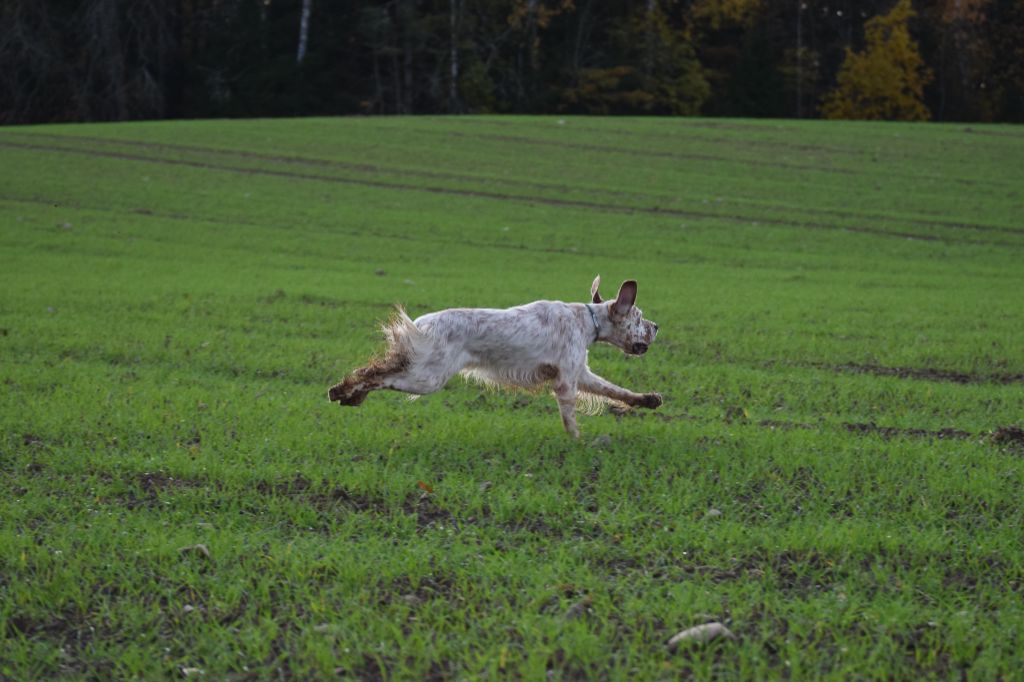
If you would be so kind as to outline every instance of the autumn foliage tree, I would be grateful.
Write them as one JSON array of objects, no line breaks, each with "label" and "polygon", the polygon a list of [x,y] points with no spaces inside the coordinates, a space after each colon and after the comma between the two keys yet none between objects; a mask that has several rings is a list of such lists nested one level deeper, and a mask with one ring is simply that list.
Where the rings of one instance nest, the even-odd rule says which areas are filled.
[{"label": "autumn foliage tree", "polygon": [[865,50],[856,53],[846,47],[846,57],[837,76],[837,87],[825,96],[820,111],[825,118],[836,119],[908,120],[929,120],[930,112],[924,102],[924,87],[932,79],[932,71],[925,66],[916,43],[909,34],[908,23],[915,13],[909,0],[899,0],[890,13],[872,18],[865,23]]}]

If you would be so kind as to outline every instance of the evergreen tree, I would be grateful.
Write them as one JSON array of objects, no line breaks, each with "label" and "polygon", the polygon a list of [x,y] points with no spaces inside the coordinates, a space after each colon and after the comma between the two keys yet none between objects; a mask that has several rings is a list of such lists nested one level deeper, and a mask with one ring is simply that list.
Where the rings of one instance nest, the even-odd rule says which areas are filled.
[{"label": "evergreen tree", "polygon": [[571,112],[602,114],[659,114],[696,115],[709,95],[709,89],[694,50],[681,25],[673,23],[671,15],[655,0],[647,0],[643,7],[636,8],[622,25],[609,31],[611,64],[581,69],[574,82],[562,92],[562,109]]}]

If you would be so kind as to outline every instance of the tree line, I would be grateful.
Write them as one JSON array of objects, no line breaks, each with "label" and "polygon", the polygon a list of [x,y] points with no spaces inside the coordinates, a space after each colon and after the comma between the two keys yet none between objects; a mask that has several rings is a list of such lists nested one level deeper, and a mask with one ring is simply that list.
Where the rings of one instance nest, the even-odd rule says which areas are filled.
[{"label": "tree line", "polygon": [[866,118],[959,121],[1024,121],[1024,0],[416,0],[0,0],[0,123],[176,118],[367,114],[526,113]]}]

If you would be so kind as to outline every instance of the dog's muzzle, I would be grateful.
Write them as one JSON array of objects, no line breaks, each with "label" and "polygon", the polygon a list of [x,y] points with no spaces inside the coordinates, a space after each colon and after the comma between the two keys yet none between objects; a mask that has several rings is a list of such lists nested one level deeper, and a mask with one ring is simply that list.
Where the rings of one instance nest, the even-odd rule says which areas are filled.
[{"label": "dog's muzzle", "polygon": [[643,355],[648,349],[648,344],[639,342],[632,344],[631,353],[635,355]]}]

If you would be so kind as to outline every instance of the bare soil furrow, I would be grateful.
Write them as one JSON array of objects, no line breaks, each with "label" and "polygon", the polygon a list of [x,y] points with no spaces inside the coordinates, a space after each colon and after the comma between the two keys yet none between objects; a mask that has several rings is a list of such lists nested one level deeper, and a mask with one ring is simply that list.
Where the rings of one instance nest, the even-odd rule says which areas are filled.
[{"label": "bare soil furrow", "polygon": [[[876,435],[886,439],[903,437],[939,440],[975,440],[987,442],[993,445],[1014,449],[1024,448],[1024,429],[1017,426],[998,427],[994,430],[976,433],[953,427],[946,427],[938,429],[929,429],[910,427],[881,426],[873,422],[842,422],[841,428],[855,435],[866,436]],[[775,420],[761,420],[757,426],[774,430],[822,430],[827,425]]]},{"label": "bare soil furrow", "polygon": [[878,365],[849,363],[838,365],[830,365],[818,363],[812,366],[841,373],[868,374],[876,376],[885,376],[917,380],[951,382],[961,384],[1013,384],[1024,383],[1024,374],[1018,373],[1007,373],[975,374],[932,368],[890,367]]}]

